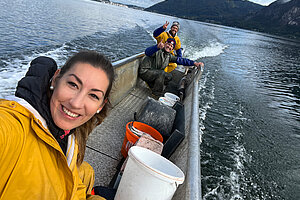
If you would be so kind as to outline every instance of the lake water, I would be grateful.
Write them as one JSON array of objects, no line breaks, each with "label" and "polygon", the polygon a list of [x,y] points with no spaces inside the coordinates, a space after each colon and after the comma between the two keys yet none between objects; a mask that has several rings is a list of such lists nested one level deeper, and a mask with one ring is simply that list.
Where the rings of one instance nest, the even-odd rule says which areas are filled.
[{"label": "lake water", "polygon": [[153,30],[168,21],[178,20],[181,25],[179,36],[185,51],[185,57],[205,62],[205,69],[200,82],[200,122],[199,127],[202,133],[201,156],[202,190],[203,198],[208,200],[213,199],[278,199],[300,200],[300,42],[254,32],[182,19],[85,0],[14,0],[0,0],[0,98],[13,94],[18,80],[25,74],[31,60],[40,55],[45,55],[54,58],[59,65],[63,64],[68,56],[82,49],[92,49],[104,53],[113,61],[142,52],[146,47],[155,44],[151,35]]}]

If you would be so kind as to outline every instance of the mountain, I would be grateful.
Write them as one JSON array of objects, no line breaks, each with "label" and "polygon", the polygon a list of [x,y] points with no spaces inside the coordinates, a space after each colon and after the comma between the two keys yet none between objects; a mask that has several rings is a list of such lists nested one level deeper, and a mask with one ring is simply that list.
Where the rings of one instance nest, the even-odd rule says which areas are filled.
[{"label": "mountain", "polygon": [[144,10],[148,11],[157,12],[159,13],[171,15],[183,18],[186,18],[200,21],[209,22],[220,24],[229,25],[233,24],[243,18],[250,15],[255,13],[260,10],[263,6],[244,0],[166,0],[166,1],[156,4]]},{"label": "mountain", "polygon": [[260,31],[293,37],[297,37],[300,38],[300,0],[293,0],[289,1],[283,0],[278,0],[267,7],[263,8],[254,15],[245,18],[243,23],[243,27]]},{"label": "mountain", "polygon": [[267,6],[262,6],[246,0],[166,0],[145,9],[147,11],[155,12],[189,19],[212,23],[254,30],[279,35],[300,38],[300,0],[278,0]]}]

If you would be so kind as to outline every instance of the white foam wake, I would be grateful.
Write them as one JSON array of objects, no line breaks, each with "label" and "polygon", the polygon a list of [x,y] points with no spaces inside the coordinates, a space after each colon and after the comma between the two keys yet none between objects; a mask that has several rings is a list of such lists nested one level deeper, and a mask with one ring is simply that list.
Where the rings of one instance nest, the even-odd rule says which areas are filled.
[{"label": "white foam wake", "polygon": [[196,48],[192,48],[188,47],[185,55],[187,55],[189,59],[193,60],[197,60],[201,58],[208,57],[214,57],[219,55],[225,52],[223,51],[229,46],[220,43],[218,42],[212,42],[208,44],[209,45],[202,48],[200,47]]},{"label": "white foam wake", "polygon": [[0,98],[4,98],[7,96],[13,95],[18,82],[26,73],[29,67],[31,61],[39,56],[47,56],[52,58],[57,61],[57,65],[60,66],[64,63],[66,59],[66,55],[68,54],[67,50],[65,49],[66,45],[64,43],[64,45],[56,49],[43,53],[33,53],[32,55],[28,56],[24,55],[19,58],[12,59],[6,60],[2,60],[2,62],[6,64],[6,67],[0,71]]}]

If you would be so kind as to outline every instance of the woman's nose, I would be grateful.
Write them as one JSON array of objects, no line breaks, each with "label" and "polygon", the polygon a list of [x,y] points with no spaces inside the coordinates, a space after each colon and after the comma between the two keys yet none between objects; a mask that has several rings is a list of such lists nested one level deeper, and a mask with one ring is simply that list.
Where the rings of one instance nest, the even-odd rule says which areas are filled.
[{"label": "woman's nose", "polygon": [[70,101],[70,105],[74,108],[79,108],[83,106],[84,104],[84,95],[80,93],[75,93],[77,94],[73,94],[75,95],[71,97]]}]

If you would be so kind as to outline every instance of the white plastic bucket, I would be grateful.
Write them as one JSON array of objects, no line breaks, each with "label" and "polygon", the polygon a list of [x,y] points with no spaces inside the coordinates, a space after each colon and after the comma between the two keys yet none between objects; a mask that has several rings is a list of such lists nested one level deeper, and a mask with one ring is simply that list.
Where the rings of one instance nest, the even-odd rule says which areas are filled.
[{"label": "white plastic bucket", "polygon": [[184,179],[184,173],[175,165],[171,162],[165,158],[154,152],[145,148],[134,146],[130,148],[129,153],[128,152],[129,157],[116,194],[115,200],[159,200],[171,200],[176,190],[178,185],[183,183]]},{"label": "white plastic bucket", "polygon": [[160,96],[159,101],[165,105],[169,106],[170,107],[171,107],[175,104],[173,103],[175,102],[171,101],[165,97],[161,97]]},{"label": "white plastic bucket", "polygon": [[178,96],[172,93],[167,92],[167,93],[164,94],[164,97],[168,98],[166,99],[172,102],[173,104],[174,105],[176,101],[179,101],[180,99]]}]

